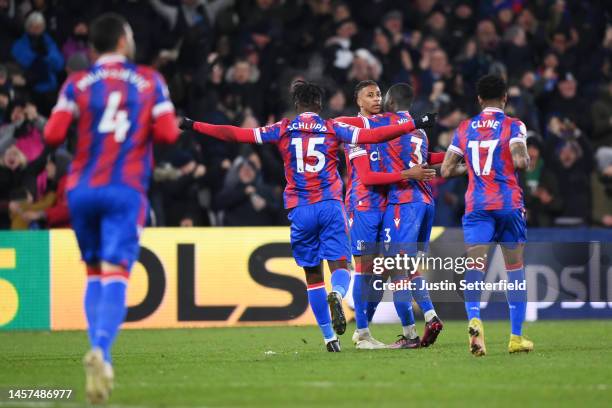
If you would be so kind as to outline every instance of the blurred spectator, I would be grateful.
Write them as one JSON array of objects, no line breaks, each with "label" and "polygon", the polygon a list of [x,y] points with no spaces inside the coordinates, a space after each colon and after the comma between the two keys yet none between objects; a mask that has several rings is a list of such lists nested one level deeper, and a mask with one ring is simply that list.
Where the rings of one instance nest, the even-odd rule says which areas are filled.
[{"label": "blurred spectator", "polygon": [[562,74],[557,84],[556,91],[549,94],[544,106],[547,115],[556,115],[571,120],[582,131],[590,132],[591,128],[591,123],[588,109],[588,105],[584,99],[578,94],[578,85],[575,77],[570,71]]},{"label": "blurred spectator", "polygon": [[7,61],[10,57],[11,46],[22,33],[22,24],[18,17],[18,14],[16,8],[16,0],[0,0],[0,27],[3,27],[0,31],[0,62]]},{"label": "blurred spectator", "polygon": [[563,120],[553,116],[549,122],[548,129],[549,135],[545,149],[548,157],[544,157],[545,162],[549,162],[552,170],[559,183],[559,194],[563,204],[563,210],[555,221],[556,225],[565,226],[585,225],[590,222],[592,207],[591,173],[594,167],[594,160],[590,145],[576,125],[567,119]]},{"label": "blurred spectator", "polygon": [[593,142],[594,147],[605,146],[612,146],[612,80],[606,86],[602,88],[599,98],[593,103],[591,112],[593,124],[593,131],[591,139]]},{"label": "blurred spectator", "polygon": [[280,202],[276,197],[271,187],[263,183],[257,164],[249,160],[241,157],[236,160],[234,167],[237,174],[237,180],[233,181],[231,177],[226,180],[226,185],[216,197],[216,207],[223,212],[223,226],[252,226],[273,225],[277,217],[277,213],[280,209]]},{"label": "blurred spectator", "polygon": [[4,125],[0,127],[0,153],[4,152],[8,146],[17,143],[19,148],[27,155],[37,155],[43,149],[42,132],[47,120],[47,119],[39,114],[35,105],[29,102],[16,100],[10,108],[10,123]]},{"label": "blurred spectator", "polygon": [[514,76],[527,70],[533,69],[534,57],[532,49],[527,42],[527,37],[524,29],[517,25],[508,28],[504,35],[504,41],[502,47],[503,61],[508,71]]},{"label": "blurred spectator", "polygon": [[[71,158],[69,154],[58,151],[49,158],[46,167],[46,174],[48,179],[47,192],[39,201],[31,204],[19,206],[20,216],[16,218],[16,222],[22,222],[29,227],[35,222],[38,227],[55,228],[66,228],[70,226],[70,217],[66,193],[66,185],[68,168]],[[13,229],[16,229],[14,219]]]},{"label": "blurred spectator", "polygon": [[32,12],[25,21],[25,34],[13,44],[12,51],[13,56],[25,71],[27,82],[31,85],[34,92],[32,96],[37,106],[44,115],[48,115],[55,101],[56,92],[59,86],[57,74],[63,69],[64,61],[55,42],[49,34],[45,32],[46,26],[43,14],[39,12]]},{"label": "blurred spectator", "polygon": [[163,206],[165,225],[172,226],[190,227],[210,224],[208,217],[200,206],[198,194],[199,190],[198,181],[206,175],[206,167],[196,162],[191,151],[179,149],[172,154],[169,165],[155,169],[154,178],[158,182],[163,195]]},{"label": "blurred spectator", "polygon": [[563,203],[560,197],[558,185],[558,181],[553,173],[546,165],[542,156],[542,152],[543,146],[538,136],[530,136],[527,141],[528,151],[530,158],[530,165],[525,174],[524,196],[527,213],[527,221],[529,226],[540,227],[549,227],[553,226],[554,219],[561,214],[563,207]]},{"label": "blurred spectator", "polygon": [[608,146],[599,148],[596,154],[597,164],[597,170],[593,176],[593,200],[594,206],[593,217],[593,221],[611,229],[612,225],[612,147]]},{"label": "blurred spectator", "polygon": [[357,26],[354,21],[347,18],[336,22],[336,35],[328,39],[325,43],[325,48],[324,52],[326,61],[326,69],[333,79],[340,83],[343,83],[353,62],[352,37],[356,35],[358,31]]},{"label": "blurred spectator", "polygon": [[83,55],[87,58],[89,50],[88,41],[88,26],[86,22],[79,19],[74,26],[72,32],[62,46],[62,53],[65,61],[69,61],[72,56],[78,53]]}]

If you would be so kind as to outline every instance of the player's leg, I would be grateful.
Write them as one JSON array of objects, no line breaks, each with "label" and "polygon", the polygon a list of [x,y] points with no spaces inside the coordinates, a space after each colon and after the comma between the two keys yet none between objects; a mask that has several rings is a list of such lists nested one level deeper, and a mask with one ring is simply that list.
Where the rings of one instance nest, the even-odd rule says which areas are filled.
[{"label": "player's leg", "polygon": [[522,326],[525,320],[527,301],[527,291],[524,266],[524,244],[526,240],[526,230],[524,214],[522,209],[503,211],[498,213],[498,222],[500,224],[500,242],[505,263],[509,284],[515,286],[507,289],[507,297],[511,326],[511,334],[508,348],[510,353],[532,351],[534,346],[532,342],[524,337],[522,333]]},{"label": "player's leg", "polygon": [[[467,270],[464,277],[466,288],[464,291],[464,299],[468,322],[469,349],[474,356],[485,356],[486,350],[484,335],[484,329],[480,315],[480,306],[481,292],[480,285],[483,285],[486,266],[481,269],[473,269]],[[465,241],[467,249],[467,257],[474,259],[485,259],[495,235],[495,220],[489,211],[474,211],[468,214],[463,217],[463,225]]]},{"label": "player's leg", "polygon": [[351,250],[354,260],[353,298],[355,310],[356,329],[352,337],[357,349],[375,349],[384,348],[385,344],[373,338],[370,332],[367,308],[370,301],[370,285],[373,274],[373,258],[378,251],[377,244],[382,216],[381,211],[356,211],[351,214],[349,225],[350,225]]},{"label": "player's leg", "polygon": [[[408,249],[407,246],[412,246],[407,237],[407,230],[411,227],[413,219],[411,215],[402,210],[403,205],[388,205],[383,218],[383,252],[386,257],[393,257],[398,254],[402,254]],[[396,342],[389,347],[393,348],[413,348],[417,347],[420,343],[416,329],[414,315],[412,305],[412,296],[409,289],[404,289],[399,291],[394,291],[393,296],[394,305],[402,326],[402,334]],[[391,278],[396,284],[408,278],[407,271],[396,269],[387,271],[391,276]]]},{"label": "player's leg", "polygon": [[100,223],[98,215],[95,210],[92,201],[88,196],[92,192],[77,189],[72,191],[68,195],[68,202],[71,214],[71,224],[76,236],[82,258],[87,267],[87,282],[84,299],[84,305],[85,313],[88,325],[88,334],[91,345],[94,337],[97,314],[98,304],[101,292],[101,274],[99,257],[100,255]]},{"label": "player's leg", "polygon": [[415,349],[420,347],[420,339],[417,333],[412,304],[412,292],[409,287],[410,280],[405,270],[395,270],[390,273],[392,282],[396,284],[396,288],[393,293],[393,303],[402,326],[402,333],[394,343],[387,346],[392,349]]},{"label": "player's leg", "polygon": [[[423,276],[425,269],[421,266],[412,277],[413,295],[424,315],[425,321],[424,333],[421,342],[421,347],[427,347],[434,344],[439,334],[443,328],[443,324],[436,312],[427,289],[425,279]],[[430,204],[419,203],[418,214],[421,220],[417,237],[418,249],[417,256],[424,256],[428,251],[431,232],[433,225],[435,207]]]},{"label": "player's leg", "polygon": [[322,258],[328,260],[329,267],[331,272],[331,278],[332,290],[328,296],[328,301],[332,317],[332,323],[337,334],[342,335],[346,329],[346,320],[342,305],[342,300],[348,290],[350,283],[350,274],[348,270],[348,261],[351,256],[349,241],[349,233],[347,220],[343,204],[335,200],[330,200],[319,203],[318,211],[319,227],[320,225],[319,237],[321,248],[320,254]]},{"label": "player's leg", "polygon": [[289,219],[291,223],[291,243],[293,255],[298,265],[304,268],[306,277],[308,301],[324,339],[328,351],[340,351],[338,342],[332,326],[330,312],[327,300],[328,295],[325,287],[320,255],[320,244],[318,235],[319,231],[317,214],[315,204],[293,208],[289,214]]},{"label": "player's leg", "polygon": [[304,269],[306,276],[308,300],[318,325],[322,334],[328,351],[333,352],[340,352],[340,345],[333,328],[328,301],[328,295],[325,286],[323,272],[323,266],[320,264],[316,266],[305,266]]},{"label": "player's leg", "polygon": [[95,190],[78,188],[69,192],[67,197],[71,215],[71,223],[76,235],[82,257],[87,266],[87,284],[84,299],[84,307],[88,325],[88,335],[90,342],[90,349],[86,354],[83,361],[86,374],[86,392],[88,400],[92,403],[101,403],[107,400],[110,392],[110,388],[108,383],[109,373],[108,369],[104,363],[102,351],[95,347],[96,333],[100,318],[100,306],[102,294],[101,269],[100,265],[101,245],[101,229],[97,196]]}]

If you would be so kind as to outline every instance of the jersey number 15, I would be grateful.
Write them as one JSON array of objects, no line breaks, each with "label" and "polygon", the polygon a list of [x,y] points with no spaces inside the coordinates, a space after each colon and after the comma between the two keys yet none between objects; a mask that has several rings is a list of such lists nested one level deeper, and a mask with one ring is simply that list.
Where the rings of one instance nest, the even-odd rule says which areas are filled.
[{"label": "jersey number 15", "polygon": [[325,137],[315,137],[308,139],[307,152],[306,157],[314,157],[318,160],[315,165],[308,164],[304,165],[304,155],[302,142],[302,138],[293,138],[290,143],[295,147],[296,155],[296,165],[298,173],[304,173],[304,171],[314,173],[321,171],[325,164],[325,158],[324,154],[316,150],[316,145],[321,145],[325,143]]}]

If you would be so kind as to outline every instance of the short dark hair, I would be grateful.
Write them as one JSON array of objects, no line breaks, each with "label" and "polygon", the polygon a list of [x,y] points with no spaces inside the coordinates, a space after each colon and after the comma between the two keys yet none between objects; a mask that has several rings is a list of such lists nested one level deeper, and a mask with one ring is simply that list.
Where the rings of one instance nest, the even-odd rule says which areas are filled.
[{"label": "short dark hair", "polygon": [[374,86],[378,87],[378,84],[373,80],[363,80],[358,83],[355,87],[354,92],[354,99],[356,102],[359,93],[361,90],[369,86]]},{"label": "short dark hair", "polygon": [[292,99],[295,105],[299,105],[306,109],[310,109],[317,112],[322,109],[323,89],[317,85],[313,83],[301,80],[297,80],[293,82],[291,91]]},{"label": "short dark hair", "polygon": [[99,16],[93,21],[89,30],[89,42],[98,53],[104,53],[114,51],[117,47],[121,37],[127,33],[125,28],[128,24],[124,17],[115,13],[106,13]]},{"label": "short dark hair", "polygon": [[404,83],[399,83],[391,86],[387,92],[385,96],[384,107],[385,110],[389,110],[388,106],[390,102],[394,102],[397,109],[408,109],[412,104],[414,96],[414,91],[411,85]]},{"label": "short dark hair", "polygon": [[497,75],[491,74],[482,77],[478,80],[477,85],[477,93],[479,97],[483,100],[495,100],[503,98],[506,93],[507,85],[503,78]]}]

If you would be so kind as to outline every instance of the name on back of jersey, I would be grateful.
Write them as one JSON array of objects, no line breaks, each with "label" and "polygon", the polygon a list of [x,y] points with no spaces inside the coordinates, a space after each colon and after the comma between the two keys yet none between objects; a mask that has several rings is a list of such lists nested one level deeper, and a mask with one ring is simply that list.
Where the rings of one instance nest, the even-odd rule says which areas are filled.
[{"label": "name on back of jersey", "polygon": [[299,121],[301,122],[294,122],[287,126],[288,130],[292,131],[303,130],[313,130],[316,132],[327,132],[327,127],[323,124],[315,122],[311,123],[307,123],[303,122]]},{"label": "name on back of jersey", "polygon": [[99,81],[107,79],[114,79],[128,82],[136,87],[140,93],[142,92],[151,86],[150,82],[137,72],[131,69],[125,68],[117,68],[109,69],[102,67],[90,72],[82,78],[76,83],[77,88],[82,91]]},{"label": "name on back of jersey", "polygon": [[488,120],[481,120],[473,121],[470,126],[474,129],[481,128],[491,128],[496,130],[500,125],[500,122],[496,120],[490,119],[486,119]]}]

